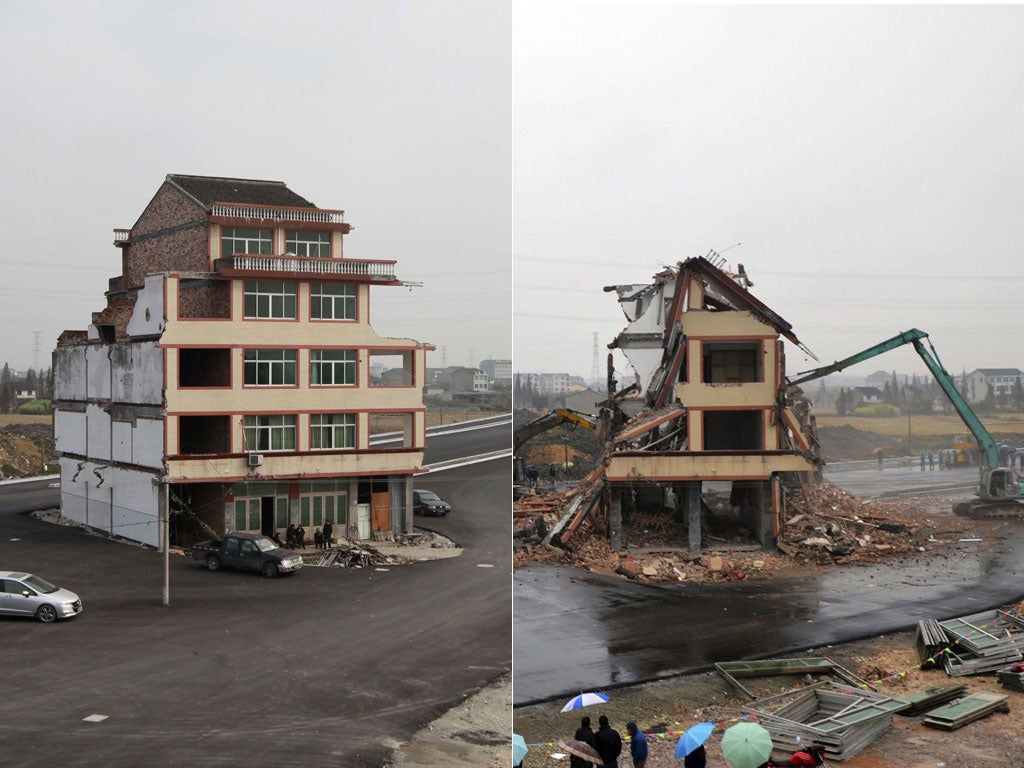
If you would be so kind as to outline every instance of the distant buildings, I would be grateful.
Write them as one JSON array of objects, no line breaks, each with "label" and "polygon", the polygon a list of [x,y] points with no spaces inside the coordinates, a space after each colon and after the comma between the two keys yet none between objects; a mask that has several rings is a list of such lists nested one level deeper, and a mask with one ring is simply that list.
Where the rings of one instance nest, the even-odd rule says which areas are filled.
[{"label": "distant buildings", "polygon": [[1024,372],[1016,368],[978,368],[966,375],[966,396],[972,403],[978,403],[986,399],[991,394],[997,400],[1002,397],[1010,397],[1024,385]]}]

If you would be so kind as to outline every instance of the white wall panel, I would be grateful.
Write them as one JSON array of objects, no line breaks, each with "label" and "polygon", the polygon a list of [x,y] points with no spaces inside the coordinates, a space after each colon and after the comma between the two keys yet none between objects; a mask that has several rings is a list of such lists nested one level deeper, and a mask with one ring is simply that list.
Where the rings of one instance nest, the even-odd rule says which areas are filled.
[{"label": "white wall panel", "polygon": [[114,420],[111,424],[112,444],[112,460],[116,462],[125,463],[132,463],[133,449],[133,428],[131,422],[119,421]]},{"label": "white wall panel", "polygon": [[57,348],[54,354],[54,363],[53,396],[55,400],[86,400],[86,347],[82,345],[72,345]]},{"label": "white wall panel", "polygon": [[150,275],[145,278],[144,288],[138,292],[132,316],[129,321],[127,328],[128,335],[132,337],[149,336],[158,336],[163,330],[165,321],[164,312],[164,283],[165,277],[161,275]]},{"label": "white wall panel", "polygon": [[109,400],[111,395],[110,386],[110,365],[108,357],[109,345],[91,345],[86,347],[87,375],[87,399],[98,400]]},{"label": "white wall panel", "polygon": [[99,407],[89,404],[86,413],[88,437],[88,456],[92,459],[102,461],[111,461],[111,420],[109,414]]},{"label": "white wall panel", "polygon": [[161,405],[163,401],[163,352],[155,342],[136,342],[138,343],[113,345],[110,349],[112,372],[112,398],[114,402],[138,404]]},{"label": "white wall panel", "polygon": [[131,463],[142,466],[154,468],[162,472],[163,468],[164,446],[164,423],[160,420],[139,418],[135,423],[133,437],[133,451]]},{"label": "white wall panel", "polygon": [[54,410],[54,426],[55,448],[57,452],[85,455],[87,443],[86,413],[61,410]]}]

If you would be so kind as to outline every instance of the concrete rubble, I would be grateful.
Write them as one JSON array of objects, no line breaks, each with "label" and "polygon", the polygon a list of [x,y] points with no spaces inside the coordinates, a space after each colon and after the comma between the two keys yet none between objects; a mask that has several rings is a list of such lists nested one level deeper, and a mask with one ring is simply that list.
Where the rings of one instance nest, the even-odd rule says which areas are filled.
[{"label": "concrete rubble", "polygon": [[607,535],[607,521],[601,513],[590,516],[575,529],[571,538],[555,547],[551,533],[565,517],[565,509],[580,494],[571,491],[523,496],[513,504],[514,566],[535,562],[553,563],[608,574],[618,574],[643,582],[686,582],[731,581],[766,577],[795,566],[827,566],[880,563],[896,558],[937,556],[955,549],[966,535],[974,538],[976,521],[949,516],[945,511],[930,515],[928,507],[947,506],[946,501],[913,497],[866,501],[825,482],[818,487],[786,496],[786,520],[774,551],[766,551],[733,517],[727,499],[711,500],[705,513],[705,546],[698,552],[690,551],[686,525],[666,515],[654,522],[639,514],[625,519],[623,527],[625,543],[621,551],[614,551]]}]

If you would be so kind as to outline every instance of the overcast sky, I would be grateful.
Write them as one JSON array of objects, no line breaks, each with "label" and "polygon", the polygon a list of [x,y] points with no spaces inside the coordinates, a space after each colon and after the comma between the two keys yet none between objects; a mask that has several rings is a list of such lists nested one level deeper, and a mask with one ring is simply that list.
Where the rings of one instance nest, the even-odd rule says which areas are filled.
[{"label": "overcast sky", "polygon": [[[752,292],[791,324],[796,334],[825,364],[846,357],[914,326],[929,333],[942,361],[953,374],[980,367],[1024,367],[1022,318],[1024,198],[1024,103],[1019,96],[1024,76],[1024,6],[706,6],[544,2],[517,5],[515,48],[515,368],[520,371],[564,371],[590,376],[594,333],[598,333],[602,376],[608,344],[626,325],[613,295],[601,292],[605,284],[645,282],[662,266],[718,250],[732,267],[742,262],[754,283]],[[877,369],[924,373],[925,367],[909,347],[848,370],[864,376]],[[788,371],[808,370],[820,364],[788,344]]]},{"label": "overcast sky", "polygon": [[400,279],[425,283],[421,289],[377,288],[372,292],[371,323],[381,335],[409,337],[439,346],[427,364],[440,365],[444,346],[448,363],[466,365],[487,358],[512,355],[512,17],[506,6],[495,3],[440,1],[210,2],[68,2],[8,0],[0,33],[3,169],[0,193],[4,249],[0,257],[0,360],[18,368],[46,366],[61,330],[87,328],[93,312],[103,309],[108,278],[120,274],[120,251],[112,246],[114,227],[131,227],[169,173],[279,180],[320,207],[344,209],[354,231],[346,239],[346,257],[396,259]]}]

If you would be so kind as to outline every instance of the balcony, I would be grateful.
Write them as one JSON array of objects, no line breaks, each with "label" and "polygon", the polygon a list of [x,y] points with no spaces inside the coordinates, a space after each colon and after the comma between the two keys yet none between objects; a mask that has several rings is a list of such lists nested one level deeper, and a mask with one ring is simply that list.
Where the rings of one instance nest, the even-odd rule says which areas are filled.
[{"label": "balcony", "polygon": [[272,276],[284,278],[311,277],[340,278],[362,282],[375,282],[399,284],[395,272],[395,260],[360,260],[315,258],[286,255],[278,256],[243,254],[234,254],[215,260],[214,267],[217,272],[226,276]]},{"label": "balcony", "polygon": [[115,247],[122,247],[128,244],[130,237],[130,229],[115,228],[113,231],[114,235],[114,243]]},{"label": "balcony", "polygon": [[288,223],[326,225],[334,227],[344,225],[344,211],[302,207],[292,207],[246,204],[214,203],[211,208],[211,217],[214,222],[222,223],[226,220],[233,222],[242,221],[249,223],[265,223],[270,222],[284,224]]}]

